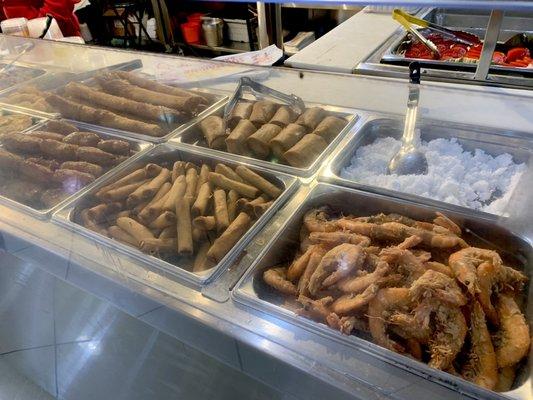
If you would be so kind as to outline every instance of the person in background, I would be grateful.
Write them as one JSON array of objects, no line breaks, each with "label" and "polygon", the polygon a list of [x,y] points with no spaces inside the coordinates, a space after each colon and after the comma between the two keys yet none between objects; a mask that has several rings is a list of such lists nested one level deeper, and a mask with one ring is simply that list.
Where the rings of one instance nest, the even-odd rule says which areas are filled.
[{"label": "person in background", "polygon": [[64,36],[81,36],[78,19],[74,13],[74,5],[81,0],[0,0],[0,6],[3,12],[4,17],[0,11],[0,18],[15,18],[24,17],[29,20],[35,18],[44,17],[48,14],[52,15],[56,20]]}]

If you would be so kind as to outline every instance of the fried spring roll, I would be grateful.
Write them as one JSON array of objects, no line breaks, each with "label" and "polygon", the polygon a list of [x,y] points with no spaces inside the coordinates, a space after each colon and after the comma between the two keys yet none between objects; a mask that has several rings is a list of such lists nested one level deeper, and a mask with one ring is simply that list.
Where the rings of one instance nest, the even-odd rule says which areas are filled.
[{"label": "fried spring roll", "polygon": [[192,228],[192,224],[190,212],[190,205],[188,200],[183,195],[177,199],[175,207],[176,207],[177,231],[177,250],[179,254],[193,254],[194,250],[193,243]]},{"label": "fried spring roll", "polygon": [[277,158],[283,159],[283,153],[289,149],[297,143],[305,135],[306,131],[304,127],[300,125],[291,123],[281,130],[279,134],[271,140],[270,139],[269,145],[272,151]]},{"label": "fried spring roll", "polygon": [[219,174],[223,175],[232,180],[240,182],[244,182],[244,181],[233,169],[223,164],[220,163],[215,166],[215,172]]},{"label": "fried spring roll", "polygon": [[95,178],[100,176],[105,172],[101,166],[95,164],[82,161],[66,161],[61,164],[59,168],[66,169],[75,170],[93,175]]},{"label": "fried spring roll", "polygon": [[128,202],[131,204],[137,204],[142,201],[147,200],[154,197],[162,185],[170,179],[170,172],[167,168],[163,168],[158,175],[148,182],[140,187],[138,189],[128,196]]},{"label": "fried spring roll", "polygon": [[237,202],[239,198],[239,194],[234,190],[229,190],[227,194],[227,205],[229,222],[232,223],[235,218],[237,214]]},{"label": "fried spring roll", "polygon": [[165,200],[162,205],[162,210],[174,210],[176,206],[178,199],[184,196],[186,191],[187,186],[186,182],[186,178],[184,175],[180,175],[175,181],[172,186]]},{"label": "fried spring roll", "polygon": [[237,174],[243,178],[246,182],[255,187],[259,189],[266,194],[272,198],[277,198],[282,192],[282,190],[267,180],[251,170],[244,166],[238,165],[235,170]]},{"label": "fried spring roll", "polygon": [[62,169],[56,169],[53,174],[53,179],[56,183],[61,184],[66,191],[70,193],[74,191],[78,190],[95,180],[94,176],[88,173],[82,172],[76,170]]},{"label": "fried spring roll", "polygon": [[70,82],[65,87],[65,94],[76,99],[80,99],[88,103],[97,107],[101,107],[108,110],[120,113],[126,113],[149,121],[160,122],[171,122],[182,117],[179,113],[171,108],[132,100],[124,96],[117,96],[99,91],[85,85],[75,82]]},{"label": "fried spring roll", "polygon": [[196,169],[194,168],[189,168],[186,172],[186,177],[185,175],[186,183],[186,187],[185,196],[188,200],[190,205],[194,202],[196,193],[198,178],[198,174]]},{"label": "fried spring roll", "polygon": [[205,139],[207,144],[210,148],[219,150],[224,149],[225,145],[225,141],[227,134],[224,122],[222,118],[218,116],[213,115],[207,117],[200,122],[200,128]]},{"label": "fried spring roll", "polygon": [[92,219],[88,216],[88,210],[86,209],[80,212],[80,219],[83,226],[91,230],[101,234],[105,236],[109,236],[108,235],[107,229],[98,224]]},{"label": "fried spring roll", "polygon": [[246,232],[251,224],[251,218],[245,213],[241,212],[236,218],[222,234],[220,237],[216,239],[208,251],[207,257],[215,262],[219,262],[224,257]]},{"label": "fried spring roll", "polygon": [[184,165],[186,164],[182,161],[177,161],[173,164],[172,175],[172,183],[173,181],[174,183],[178,176],[183,175],[185,175],[185,170]]},{"label": "fried spring roll", "polygon": [[146,174],[148,178],[152,178],[156,176],[160,173],[163,168],[159,165],[154,163],[149,163],[143,168],[145,168]]},{"label": "fried spring roll", "polygon": [[115,139],[110,139],[108,140],[102,140],[97,143],[97,147],[101,150],[112,154],[129,156],[131,149],[130,145],[127,141]]},{"label": "fried spring roll", "polygon": [[1,138],[3,145],[6,149],[15,152],[21,152],[29,154],[38,154],[42,151],[40,149],[43,139],[26,135],[19,133],[14,133],[7,135],[3,135]]},{"label": "fried spring roll", "polygon": [[237,207],[238,209],[247,213],[250,215],[254,215],[254,207],[261,204],[266,203],[268,199],[268,196],[263,194],[257,198],[251,201],[244,198],[238,199],[237,203]]},{"label": "fried spring roll", "polygon": [[209,182],[209,172],[211,172],[211,171],[210,167],[206,164],[202,164],[198,179],[197,188],[197,196],[199,195],[201,188],[202,187],[204,183]]},{"label": "fried spring roll", "polygon": [[205,271],[214,267],[216,265],[212,261],[207,258],[207,253],[211,245],[207,240],[200,245],[193,264],[192,272],[199,273]]},{"label": "fried spring roll", "polygon": [[131,183],[126,185],[114,188],[101,193],[99,192],[97,193],[97,197],[105,201],[121,201],[127,198],[129,195],[146,182],[145,180],[137,182]]},{"label": "fried spring roll", "polygon": [[335,138],[342,130],[346,126],[347,122],[345,119],[334,116],[327,116],[320,122],[316,128],[312,133],[321,137],[328,143],[332,142]]},{"label": "fried spring roll", "polygon": [[46,131],[36,130],[37,131],[32,131],[27,133],[27,135],[38,138],[45,139],[49,139],[58,141],[62,141],[64,137],[64,136],[58,133],[50,132]]},{"label": "fried spring roll", "polygon": [[96,134],[92,132],[77,131],[69,134],[69,135],[62,137],[62,141],[66,143],[75,145],[84,146],[95,147],[102,139]]},{"label": "fried spring roll", "polygon": [[296,121],[296,123],[306,127],[309,131],[313,131],[324,118],[328,114],[325,110],[320,107],[313,107],[305,110],[299,117]]},{"label": "fried spring roll", "polygon": [[96,197],[100,197],[101,194],[109,190],[124,186],[129,184],[138,182],[146,180],[146,173],[144,168],[140,168],[127,175],[113,183],[107,185],[103,187],[97,192]]},{"label": "fried spring roll", "polygon": [[126,81],[116,79],[118,80],[107,80],[102,88],[106,92],[113,95],[131,99],[132,100],[143,103],[148,103],[154,106],[163,106],[189,114],[193,114],[202,100],[194,96],[185,96],[181,97],[162,93],[158,93],[151,90],[142,88],[131,84]]},{"label": "fried spring roll", "polygon": [[141,251],[153,255],[162,255],[175,254],[176,252],[177,242],[176,238],[146,238],[141,241],[139,246]]},{"label": "fried spring roll", "polygon": [[46,123],[45,128],[49,131],[55,132],[60,134],[64,136],[76,131],[79,131],[77,127],[71,124],[61,120],[50,120],[50,121]]},{"label": "fried spring roll", "polygon": [[241,119],[233,130],[225,140],[228,152],[236,154],[245,155],[249,155],[250,151],[246,144],[246,139],[256,131],[255,125],[248,120],[244,119]]},{"label": "fried spring roll", "polygon": [[124,243],[127,244],[134,246],[138,246],[138,241],[131,235],[119,227],[115,225],[111,226],[107,229],[107,230],[110,236],[114,239]]},{"label": "fried spring roll", "polygon": [[101,150],[97,148],[85,146],[78,146],[77,148],[76,155],[79,160],[106,166],[117,165],[117,159],[114,155]]},{"label": "fried spring roll", "polygon": [[252,112],[253,104],[252,102],[244,101],[239,101],[235,106],[230,116],[229,117],[228,124],[232,129],[238,124],[240,120],[249,118]]},{"label": "fried spring roll", "polygon": [[208,209],[211,196],[211,186],[209,182],[205,182],[200,188],[200,190],[192,207],[191,214],[192,212],[193,217],[202,216],[200,215],[205,215]]},{"label": "fried spring roll", "polygon": [[280,106],[272,118],[270,119],[269,123],[277,125],[282,128],[293,122],[298,118],[298,114],[292,108],[288,106]]},{"label": "fried spring roll", "polygon": [[301,168],[307,167],[312,164],[328,146],[327,142],[320,136],[313,134],[306,134],[300,141],[282,155],[284,158],[291,166]]},{"label": "fried spring roll", "polygon": [[88,217],[92,219],[98,223],[104,222],[109,216],[118,212],[121,210],[122,206],[121,202],[113,202],[109,203],[102,203],[92,207],[88,209],[87,213]]},{"label": "fried spring roll", "polygon": [[149,228],[158,229],[163,229],[170,226],[174,226],[176,222],[176,215],[171,211],[165,211],[149,224]]},{"label": "fried spring roll", "polygon": [[118,226],[136,239],[138,244],[145,239],[150,238],[154,238],[154,236],[150,230],[145,226],[131,218],[125,217],[121,217],[116,219],[116,225]]},{"label": "fried spring roll", "polygon": [[116,216],[115,220],[120,217],[131,217],[131,210],[123,210],[116,214]]},{"label": "fried spring roll", "polygon": [[194,243],[199,243],[208,240],[208,231],[206,231],[200,228],[196,227],[192,227],[192,238]]},{"label": "fried spring roll", "polygon": [[165,131],[156,124],[150,124],[127,118],[105,110],[86,106],[72,101],[54,94],[47,94],[46,101],[61,113],[63,117],[93,124],[102,125],[113,128],[147,135],[149,136],[160,137],[164,135]]},{"label": "fried spring roll", "polygon": [[[55,160],[53,160],[37,157],[27,157],[26,161],[42,165],[49,169],[53,171],[54,170],[59,168],[72,169],[78,169],[76,168],[70,168],[67,166],[63,166],[61,165],[69,163],[71,162],[66,162],[61,164]],[[87,172],[97,176],[94,174],[90,171],[81,171],[83,172]],[[102,167],[96,166],[100,169]],[[96,169],[95,172],[97,172]]]},{"label": "fried spring roll", "polygon": [[146,222],[146,221],[150,219],[150,216],[148,210],[149,207],[154,204],[165,196],[169,191],[172,186],[173,185],[169,182],[165,182],[160,188],[154,197],[138,212],[138,216],[141,220]]},{"label": "fried spring roll", "polygon": [[224,189],[229,190],[233,189],[242,196],[250,198],[254,198],[258,196],[260,192],[257,188],[244,183],[239,182],[228,178],[223,175],[216,173],[211,172],[209,175],[210,182],[214,185]]},{"label": "fried spring roll", "polygon": [[218,233],[224,231],[229,225],[229,218],[227,209],[226,194],[225,190],[214,190],[214,211],[217,229]]},{"label": "fried spring roll", "polygon": [[258,218],[266,212],[266,211],[273,203],[272,199],[271,201],[266,202],[258,204],[254,204],[252,207],[252,214],[256,217]]},{"label": "fried spring roll", "polygon": [[[55,172],[59,170],[53,171],[45,166],[27,161],[27,160],[20,159],[19,165],[17,165],[18,171],[28,179],[42,185],[46,185],[51,182],[56,180],[60,176],[56,177]],[[85,174],[81,179],[90,181],[92,175]],[[78,171],[74,171],[74,173],[78,173]],[[70,171],[68,170],[62,170],[65,171]]]},{"label": "fried spring roll", "polygon": [[206,231],[210,231],[215,229],[217,225],[215,216],[199,216],[195,218],[192,220],[193,228],[197,228]]},{"label": "fried spring roll", "polygon": [[176,238],[177,236],[176,227],[175,223],[174,225],[164,228],[161,232],[159,236],[159,239]]},{"label": "fried spring roll", "polygon": [[259,100],[261,101],[256,101],[253,105],[252,111],[249,118],[252,123],[257,127],[259,127],[264,124],[269,122],[274,115],[278,107],[277,104],[267,100]]},{"label": "fried spring roll", "polygon": [[260,127],[256,132],[249,136],[246,143],[250,150],[258,157],[263,159],[267,158],[270,153],[270,147],[269,142],[274,138],[280,133],[282,129],[280,126],[270,123],[268,123]]}]

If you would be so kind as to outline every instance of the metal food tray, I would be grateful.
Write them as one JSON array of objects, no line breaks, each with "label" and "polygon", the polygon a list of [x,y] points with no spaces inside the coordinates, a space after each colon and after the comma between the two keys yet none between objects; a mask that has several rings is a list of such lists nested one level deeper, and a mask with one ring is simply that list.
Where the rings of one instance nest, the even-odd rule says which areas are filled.
[{"label": "metal food tray", "polygon": [[[37,209],[4,196],[0,192],[0,202],[9,206],[14,207],[23,211],[42,220],[48,219],[51,215],[53,213],[74,199],[82,195],[96,186],[103,180],[107,180],[107,177],[112,176],[115,170],[123,165],[140,156],[153,145],[141,142],[140,140],[126,140],[138,150],[136,153],[120,164],[112,168],[101,176],[96,178],[95,181],[77,191],[54,206],[47,209]],[[104,139],[118,139],[125,140],[125,139],[114,135],[104,129],[92,128],[88,131],[94,132]],[[42,129],[45,127],[48,120],[45,120],[22,132],[26,133]],[[85,128],[75,122],[70,122],[78,128]]]},{"label": "metal food tray", "polygon": [[[6,71],[11,72],[11,70],[25,70],[30,71],[32,76],[26,79],[16,83],[4,87],[0,86],[0,94],[7,90],[17,87],[23,84],[31,84],[35,80],[40,77],[41,77],[47,73],[47,71],[43,69],[27,65],[19,62],[14,62],[10,68]],[[8,61],[4,63],[0,63],[0,70],[10,63]]]},{"label": "metal food tray", "polygon": [[[495,218],[497,215],[417,195],[369,185],[343,178],[340,175],[342,169],[350,164],[352,158],[360,147],[368,145],[381,138],[390,137],[400,140],[403,132],[403,119],[397,116],[382,114],[373,114],[366,119],[350,139],[343,142],[344,146],[337,149],[320,173],[319,180],[325,181],[345,186],[425,204],[442,209],[468,213],[485,218]],[[528,180],[524,177],[531,175],[533,148],[533,137],[528,133],[481,127],[434,120],[420,119],[416,124],[421,133],[421,140],[426,141],[441,138],[449,139],[456,138],[465,151],[480,149],[493,156],[504,153],[511,154],[515,163],[526,163],[526,170],[522,176],[523,180]]]},{"label": "metal food tray", "polygon": [[286,174],[274,173],[263,168],[252,166],[248,167],[273,182],[284,187],[283,193],[279,196],[262,216],[258,218],[243,236],[215,267],[197,274],[185,269],[193,262],[192,258],[182,258],[181,263],[174,264],[142,252],[138,249],[97,233],[86,228],[74,221],[77,212],[93,201],[92,195],[102,187],[149,163],[180,161],[191,161],[199,164],[204,163],[210,164],[214,169],[215,163],[223,163],[232,167],[244,164],[231,161],[215,155],[208,155],[196,149],[187,149],[169,144],[160,144],[120,168],[115,169],[114,173],[101,180],[82,196],[79,196],[54,214],[52,221],[66,226],[70,229],[120,252],[131,256],[138,261],[157,268],[196,286],[201,286],[216,278],[225,269],[230,266],[237,256],[253,237],[274,214],[296,189],[298,182],[296,178]]},{"label": "metal food tray", "polygon": [[[458,377],[430,367],[425,364],[372,343],[370,337],[363,334],[353,335],[345,335],[323,324],[297,315],[289,309],[282,306],[286,297],[268,286],[263,280],[262,273],[266,269],[291,260],[299,246],[299,234],[304,214],[312,208],[327,205],[338,211],[357,216],[365,216],[380,213],[397,213],[420,220],[432,220],[439,208],[414,203],[409,201],[337,186],[325,183],[319,183],[312,187],[304,186],[278,216],[276,220],[283,221],[281,227],[259,254],[256,260],[237,284],[231,295],[237,303],[283,319],[329,339],[333,350],[337,341],[357,348],[366,350],[374,356],[393,365],[476,398],[490,399],[503,398],[500,394],[482,388]],[[474,232],[474,236],[463,234],[474,246],[487,247],[487,241],[492,242],[505,260],[510,253],[514,260],[526,260],[524,271],[531,280],[530,266],[533,262],[533,248],[531,244],[532,237],[518,236],[489,220],[460,211],[446,211],[446,215],[462,226]],[[505,394],[513,398],[522,399],[530,399],[533,394],[530,375],[531,362],[533,358],[529,357],[518,370],[513,389]],[[527,290],[528,299],[525,314],[530,326],[532,319],[533,284]]]},{"label": "metal food tray", "polygon": [[[240,155],[221,150],[212,149],[207,146],[200,128],[200,124],[201,120],[208,116],[207,114],[202,118],[198,118],[198,120],[187,129],[173,135],[170,141],[197,148],[203,148],[205,152],[216,154],[234,160],[270,169],[301,177],[309,177],[316,172],[327,155],[330,154],[348,133],[359,118],[359,115],[353,110],[345,108],[312,103],[306,103],[306,107],[311,107],[318,106],[322,108],[332,115],[338,116],[346,120],[346,125],[342,130],[313,163],[306,168],[299,168],[284,164],[263,160],[257,158]],[[226,101],[213,109],[209,115],[214,115],[223,116]]]}]

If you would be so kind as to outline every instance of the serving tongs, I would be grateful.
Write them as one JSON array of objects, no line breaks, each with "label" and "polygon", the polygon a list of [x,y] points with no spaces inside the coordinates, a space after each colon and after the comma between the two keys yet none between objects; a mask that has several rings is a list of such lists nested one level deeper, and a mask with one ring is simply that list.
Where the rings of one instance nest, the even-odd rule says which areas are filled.
[{"label": "serving tongs", "polygon": [[268,96],[276,99],[284,103],[300,115],[305,109],[305,104],[301,98],[293,94],[288,95],[288,94],[278,91],[252,80],[248,77],[241,77],[235,90],[225,107],[223,119],[226,124],[231,115],[233,110],[246,91],[251,93],[257,98],[262,98]]},{"label": "serving tongs", "polygon": [[412,34],[432,52],[436,56],[440,57],[439,51],[436,45],[430,40],[424,37],[413,25],[423,28],[427,28],[440,33],[445,36],[458,42],[471,46],[479,43],[473,41],[470,34],[466,32],[456,31],[446,28],[434,23],[413,16],[399,9],[394,9],[391,16],[397,21],[408,31]]}]

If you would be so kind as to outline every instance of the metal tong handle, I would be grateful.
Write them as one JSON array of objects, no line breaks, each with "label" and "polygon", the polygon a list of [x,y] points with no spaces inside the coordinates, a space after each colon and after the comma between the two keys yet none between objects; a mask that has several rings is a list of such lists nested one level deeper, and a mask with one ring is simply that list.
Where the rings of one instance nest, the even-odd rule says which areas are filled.
[{"label": "metal tong handle", "polygon": [[402,139],[403,143],[402,147],[406,148],[412,146],[414,142],[418,139],[415,128],[417,119],[420,90],[419,86],[420,82],[420,66],[418,62],[411,62],[409,65],[409,76],[410,80],[409,91],[408,104],[404,127],[404,133]]},{"label": "metal tong handle", "polygon": [[233,110],[238,102],[242,97],[243,93],[247,90],[252,93],[255,97],[259,97],[259,95],[266,95],[272,97],[285,103],[299,113],[302,113],[305,109],[305,104],[301,98],[293,94],[288,95],[252,80],[248,77],[241,77],[238,85],[225,107],[224,112],[224,120],[226,123]]},{"label": "metal tong handle", "polygon": [[408,19],[405,18],[404,14],[401,10],[395,9],[392,14],[393,19],[397,21],[407,30],[412,34],[422,43],[434,54],[440,58],[440,54],[437,47],[433,42],[426,38],[416,29],[412,26]]}]

